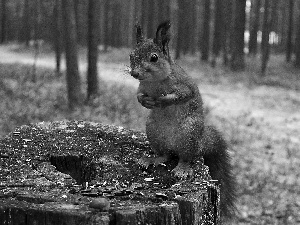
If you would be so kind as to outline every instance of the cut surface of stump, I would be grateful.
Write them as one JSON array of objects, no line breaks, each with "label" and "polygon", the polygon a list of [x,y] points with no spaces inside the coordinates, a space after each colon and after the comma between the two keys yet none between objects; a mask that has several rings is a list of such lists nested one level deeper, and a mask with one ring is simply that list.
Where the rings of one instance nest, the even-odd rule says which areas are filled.
[{"label": "cut surface of stump", "polygon": [[217,224],[219,220],[219,187],[210,178],[207,168],[201,158],[193,165],[195,173],[192,177],[186,180],[181,180],[172,175],[171,171],[177,164],[178,158],[155,167],[151,166],[146,169],[141,168],[137,162],[141,157],[154,154],[151,149],[144,133],[113,126],[81,121],[60,121],[58,122],[42,122],[37,124],[19,127],[0,141],[0,224],[117,224],[188,224]]}]

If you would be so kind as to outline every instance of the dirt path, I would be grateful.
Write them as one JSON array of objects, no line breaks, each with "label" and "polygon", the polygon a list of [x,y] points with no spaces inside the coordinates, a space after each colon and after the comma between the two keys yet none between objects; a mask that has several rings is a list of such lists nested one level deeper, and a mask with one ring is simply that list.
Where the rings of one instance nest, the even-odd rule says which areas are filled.
[{"label": "dirt path", "polygon": [[[98,66],[99,70],[99,76],[103,79],[107,81],[112,81],[130,85],[137,87],[138,83],[136,80],[126,74],[125,69],[125,65],[118,63],[111,63],[99,62]],[[27,51],[19,51],[20,45],[0,45],[0,63],[5,63],[10,64],[17,63],[21,64],[34,65],[34,53]],[[52,52],[47,54],[39,54],[36,64],[37,66],[55,69],[55,56]],[[86,59],[82,55],[79,59],[79,69],[84,77],[86,70],[87,66]],[[62,63],[62,69],[65,70],[65,63],[63,58]],[[101,61],[101,54],[100,59]],[[85,79],[85,77],[82,78]]]}]

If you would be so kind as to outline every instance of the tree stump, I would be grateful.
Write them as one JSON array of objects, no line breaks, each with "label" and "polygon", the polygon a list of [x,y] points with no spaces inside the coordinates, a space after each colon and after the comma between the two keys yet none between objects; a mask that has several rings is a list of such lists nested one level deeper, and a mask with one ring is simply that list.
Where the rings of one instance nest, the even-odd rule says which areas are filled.
[{"label": "tree stump", "polygon": [[194,176],[186,180],[181,180],[173,176],[171,171],[177,164],[178,158],[155,167],[151,165],[148,169],[140,168],[136,160],[145,155],[153,155],[145,134],[137,131],[129,130],[119,127],[80,121],[64,121],[62,122],[42,122],[38,124],[21,126],[0,141],[0,224],[41,224],[45,225],[70,224],[100,224],[131,225],[135,224],[170,225],[184,224],[188,225],[197,224],[219,224],[219,188],[215,181],[211,180],[207,168],[200,158],[193,167],[195,171]]}]

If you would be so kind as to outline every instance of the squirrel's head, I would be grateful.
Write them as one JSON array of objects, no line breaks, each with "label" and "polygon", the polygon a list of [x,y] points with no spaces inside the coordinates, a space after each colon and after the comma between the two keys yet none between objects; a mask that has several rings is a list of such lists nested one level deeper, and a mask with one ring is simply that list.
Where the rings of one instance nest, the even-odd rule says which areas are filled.
[{"label": "squirrel's head", "polygon": [[160,24],[157,29],[156,33],[156,37],[153,39],[147,39],[143,37],[142,30],[140,25],[136,25],[136,33],[137,45],[135,50],[130,54],[130,58],[131,76],[141,81],[159,81],[164,80],[168,77],[171,72],[171,68],[170,66],[171,60],[170,58],[168,44],[170,40],[169,27],[170,29],[170,21],[167,21]]}]

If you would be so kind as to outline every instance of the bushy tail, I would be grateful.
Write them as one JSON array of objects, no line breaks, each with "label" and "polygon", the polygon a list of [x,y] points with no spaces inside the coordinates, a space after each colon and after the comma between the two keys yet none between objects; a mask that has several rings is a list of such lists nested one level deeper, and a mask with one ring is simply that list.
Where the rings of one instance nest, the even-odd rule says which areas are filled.
[{"label": "bushy tail", "polygon": [[227,146],[225,141],[220,134],[215,128],[211,126],[207,126],[205,129],[204,137],[206,144],[203,146],[206,146],[203,152],[204,154],[204,164],[208,166],[209,168],[212,179],[220,181],[221,195],[220,205],[221,211],[221,220],[229,220],[234,219],[236,212],[235,202],[236,198],[236,180],[233,174],[230,155],[227,150]]}]

